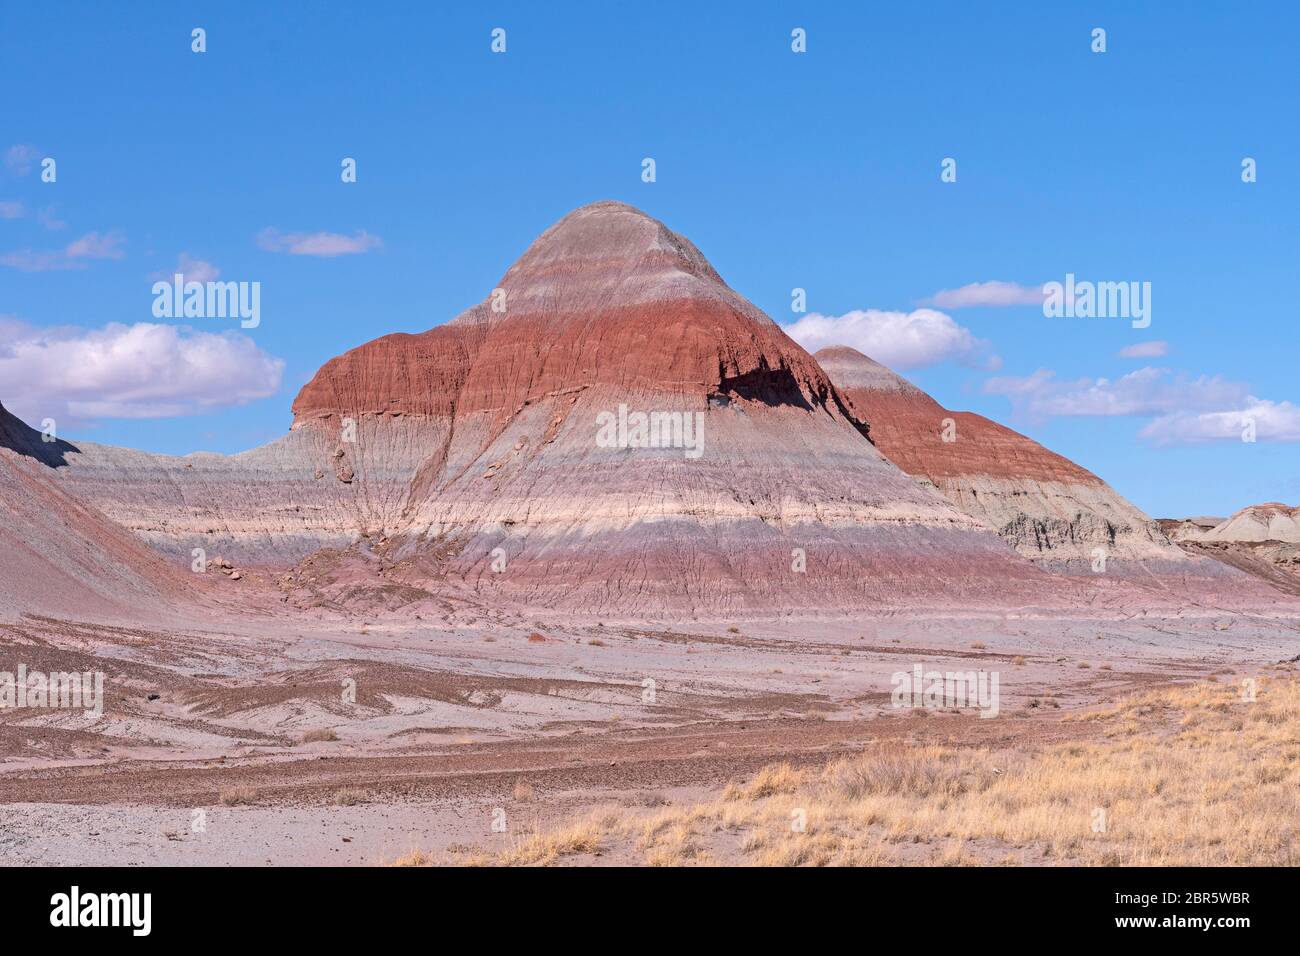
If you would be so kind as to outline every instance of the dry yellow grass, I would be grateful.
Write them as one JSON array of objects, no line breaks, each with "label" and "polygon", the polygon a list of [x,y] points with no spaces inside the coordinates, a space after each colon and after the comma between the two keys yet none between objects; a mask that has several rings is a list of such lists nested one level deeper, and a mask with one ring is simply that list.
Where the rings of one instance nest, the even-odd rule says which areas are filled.
[{"label": "dry yellow grass", "polygon": [[1300,824],[1300,681],[1290,674],[1274,679],[1259,678],[1254,701],[1237,684],[1209,682],[1151,693],[1074,719],[1097,722],[1086,740],[1023,751],[890,744],[819,769],[798,770],[784,764],[767,767],[749,781],[732,783],[715,800],[645,812],[626,808],[603,809],[568,827],[530,834],[504,853],[474,861],[502,865],[546,864],[602,850],[614,861],[664,865],[696,865],[726,862],[767,866],[920,864],[936,865],[1065,863],[1091,865],[1294,865],[1300,862],[1295,830]]},{"label": "dry yellow grass", "polygon": [[301,739],[301,743],[306,744],[316,742],[333,742],[339,739],[336,732],[333,728],[316,728],[308,731],[304,733]]},{"label": "dry yellow grass", "polygon": [[428,854],[418,849],[413,849],[412,851],[396,859],[391,865],[395,867],[421,867],[431,865],[434,861]]},{"label": "dry yellow grass", "polygon": [[373,797],[372,791],[356,788],[344,788],[333,794],[332,803],[337,806],[352,806],[368,802]]},{"label": "dry yellow grass", "polygon": [[248,805],[254,803],[256,799],[256,793],[252,788],[244,787],[221,790],[218,797],[220,803],[224,806]]},{"label": "dry yellow grass", "polygon": [[723,800],[750,800],[780,793],[792,792],[800,784],[802,777],[787,764],[780,764],[766,767],[759,771],[751,781],[745,784],[737,783],[730,783],[723,793]]},{"label": "dry yellow grass", "polygon": [[549,832],[540,831],[529,834],[516,841],[509,851],[491,860],[495,864],[508,866],[543,865],[553,864],[562,857],[594,853],[600,849],[602,833],[596,821],[587,820],[572,826]]}]

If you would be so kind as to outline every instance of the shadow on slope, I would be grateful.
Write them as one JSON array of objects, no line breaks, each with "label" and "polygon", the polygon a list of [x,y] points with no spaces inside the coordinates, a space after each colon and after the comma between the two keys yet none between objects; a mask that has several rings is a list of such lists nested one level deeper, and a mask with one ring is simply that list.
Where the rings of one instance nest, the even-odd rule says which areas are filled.
[{"label": "shadow on slope", "polygon": [[0,402],[0,448],[8,449],[21,456],[32,459],[48,467],[55,468],[68,466],[67,454],[81,451],[74,445],[62,439],[46,441],[42,433],[29,426],[6,410]]}]

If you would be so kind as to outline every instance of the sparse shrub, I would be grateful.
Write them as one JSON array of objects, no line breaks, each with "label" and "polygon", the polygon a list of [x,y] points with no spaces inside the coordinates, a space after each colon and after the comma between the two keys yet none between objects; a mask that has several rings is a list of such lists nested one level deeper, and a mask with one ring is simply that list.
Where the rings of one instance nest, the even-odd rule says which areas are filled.
[{"label": "sparse shrub", "polygon": [[863,758],[841,761],[827,769],[826,779],[833,792],[850,799],[859,799],[865,795],[892,794],[919,797],[944,796],[951,797],[984,790],[996,779],[997,772],[984,761],[969,755],[930,748],[908,749],[885,748],[881,752]]},{"label": "sparse shrub", "polygon": [[304,733],[301,739],[301,744],[307,744],[317,742],[333,742],[339,739],[334,728],[315,728]]},{"label": "sparse shrub", "polygon": [[221,805],[226,806],[251,805],[256,801],[256,792],[250,787],[239,787],[220,791],[218,799]]},{"label": "sparse shrub", "polygon": [[665,794],[657,792],[645,791],[626,797],[625,801],[633,805],[647,807],[660,807],[672,805],[672,800]]},{"label": "sparse shrub", "polygon": [[366,790],[355,788],[345,788],[336,792],[333,797],[333,803],[337,806],[351,806],[369,802],[372,796],[371,792]]},{"label": "sparse shrub", "polygon": [[555,862],[560,857],[595,853],[600,850],[602,834],[594,822],[588,821],[554,833],[534,833],[516,842],[513,848],[499,861],[507,865],[523,866],[539,863],[545,865]]},{"label": "sparse shrub", "polygon": [[748,784],[730,784],[724,792],[724,800],[752,800],[771,796],[778,793],[789,793],[795,791],[802,779],[802,775],[787,763],[776,765],[770,765],[761,769]]},{"label": "sparse shrub", "polygon": [[431,865],[432,861],[431,857],[419,849],[415,849],[394,861],[392,865],[396,867],[423,867]]}]

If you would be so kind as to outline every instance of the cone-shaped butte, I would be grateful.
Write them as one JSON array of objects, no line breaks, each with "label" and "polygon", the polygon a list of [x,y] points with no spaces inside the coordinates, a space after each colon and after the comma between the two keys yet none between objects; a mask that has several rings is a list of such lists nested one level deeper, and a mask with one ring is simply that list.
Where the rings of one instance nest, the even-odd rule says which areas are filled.
[{"label": "cone-shaped butte", "polygon": [[196,546],[248,565],[292,565],[323,547],[347,551],[355,559],[330,600],[398,585],[490,603],[626,616],[1059,604],[1076,588],[1042,573],[977,521],[882,457],[822,367],[762,312],[726,285],[695,246],[654,219],[623,203],[599,202],[571,212],[539,237],[477,306],[426,333],[382,336],[326,363],[295,399],[293,429],[277,442],[237,456],[198,455],[170,458],[81,443],[59,474],[106,513],[179,561]]},{"label": "cone-shaped butte", "polygon": [[[595,610],[799,608],[998,601],[1042,584],[1033,570],[942,497],[914,482],[878,454],[818,364],[762,312],[727,286],[692,243],[631,206],[605,201],[578,209],[548,229],[502,277],[498,292],[446,325],[419,335],[380,338],[326,364],[295,401],[295,427],[337,428],[342,418],[424,419],[430,444],[405,510],[402,553],[443,552],[454,577],[541,604],[572,603]],[[649,438],[636,432],[637,416],[649,422]]]}]

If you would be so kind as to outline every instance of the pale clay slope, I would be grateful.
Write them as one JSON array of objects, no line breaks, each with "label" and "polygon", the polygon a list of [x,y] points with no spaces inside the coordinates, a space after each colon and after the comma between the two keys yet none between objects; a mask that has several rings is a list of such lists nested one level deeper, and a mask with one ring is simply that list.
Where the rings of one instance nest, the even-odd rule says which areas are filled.
[{"label": "pale clay slope", "polygon": [[1177,542],[1198,540],[1207,531],[1222,523],[1226,519],[1219,517],[1198,516],[1184,519],[1162,519],[1160,523],[1165,535],[1172,541]]},{"label": "pale clay slope", "polygon": [[152,551],[90,506],[66,494],[51,478],[52,464],[65,450],[61,443],[46,443],[0,407],[0,619],[29,609],[35,613],[111,617],[192,597],[189,582]]},{"label": "pale clay slope", "polygon": [[1255,542],[1276,541],[1300,545],[1300,509],[1276,502],[1245,507],[1216,526],[1192,538],[1192,540],[1232,542]]}]

